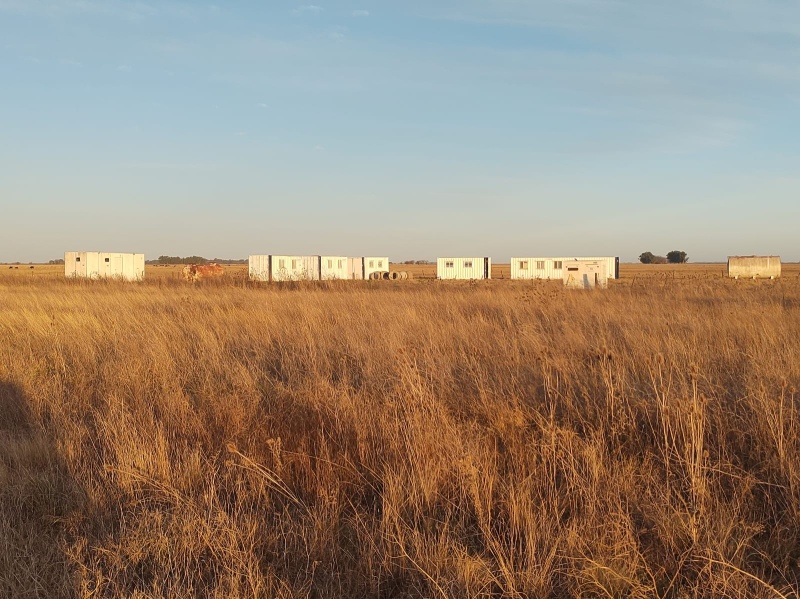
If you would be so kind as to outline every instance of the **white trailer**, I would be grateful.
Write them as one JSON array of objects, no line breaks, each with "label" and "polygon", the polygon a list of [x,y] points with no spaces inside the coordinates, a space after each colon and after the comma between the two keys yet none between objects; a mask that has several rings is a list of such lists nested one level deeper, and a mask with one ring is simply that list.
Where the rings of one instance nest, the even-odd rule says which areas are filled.
[{"label": "white trailer", "polygon": [[285,281],[320,280],[320,256],[286,256],[264,255],[250,255],[249,260],[249,272],[251,280],[264,281]]},{"label": "white trailer", "polygon": [[603,261],[606,265],[607,278],[619,278],[619,257],[511,257],[511,279],[539,279],[562,280],[564,275],[564,266],[568,263],[576,261]]},{"label": "white trailer", "polygon": [[728,277],[736,279],[741,278],[753,278],[751,279],[764,278],[774,279],[781,277],[781,270],[782,266],[780,256],[728,256]]},{"label": "white trailer", "polygon": [[371,274],[375,272],[389,272],[389,257],[376,257],[363,257],[363,279],[369,279]]},{"label": "white trailer", "polygon": [[600,260],[573,260],[565,263],[562,279],[565,287],[569,289],[583,289],[606,288],[608,285],[608,265],[606,261]]},{"label": "white trailer", "polygon": [[463,280],[482,279],[491,279],[491,258],[487,257],[475,257],[469,258],[459,257],[437,258],[437,278],[442,279],[459,279]]},{"label": "white trailer", "polygon": [[348,258],[344,256],[320,256],[320,279],[325,280],[340,279],[344,280],[349,278],[348,267]]},{"label": "white trailer", "polygon": [[65,277],[98,279],[103,278],[112,278],[129,281],[138,281],[143,279],[145,274],[145,261],[144,254],[128,253],[93,252],[65,252],[64,256],[65,272]]}]

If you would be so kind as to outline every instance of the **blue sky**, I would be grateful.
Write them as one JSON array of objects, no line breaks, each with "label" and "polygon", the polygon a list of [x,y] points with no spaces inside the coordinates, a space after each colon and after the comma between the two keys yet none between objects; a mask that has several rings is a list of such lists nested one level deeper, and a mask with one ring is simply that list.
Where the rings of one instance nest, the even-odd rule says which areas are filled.
[{"label": "blue sky", "polygon": [[161,254],[245,257],[250,253],[389,255],[395,260],[453,255],[490,255],[498,263],[513,255],[618,255],[632,261],[643,251],[685,250],[693,260],[722,260],[729,254],[772,253],[800,261],[800,3],[788,0],[443,0],[183,3],[171,0],[0,0],[0,261],[49,260],[68,250],[139,251],[153,258]]}]

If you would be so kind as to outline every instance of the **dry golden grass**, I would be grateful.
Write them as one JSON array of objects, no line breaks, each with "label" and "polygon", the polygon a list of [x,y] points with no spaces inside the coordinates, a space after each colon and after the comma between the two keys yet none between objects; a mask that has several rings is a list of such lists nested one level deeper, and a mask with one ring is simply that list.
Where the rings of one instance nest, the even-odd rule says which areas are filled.
[{"label": "dry golden grass", "polygon": [[75,281],[33,276],[0,278],[0,597],[796,597],[800,572],[800,284],[795,278],[763,282],[667,277],[624,281],[601,293],[566,292],[554,283],[336,283],[253,286],[234,278],[192,286],[152,274],[144,284]]}]

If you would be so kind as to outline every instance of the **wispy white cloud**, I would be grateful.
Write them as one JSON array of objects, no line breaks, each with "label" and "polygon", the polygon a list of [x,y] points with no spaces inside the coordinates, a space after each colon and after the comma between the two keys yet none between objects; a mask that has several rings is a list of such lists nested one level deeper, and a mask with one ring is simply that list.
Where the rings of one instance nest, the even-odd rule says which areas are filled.
[{"label": "wispy white cloud", "polygon": [[357,10],[353,10],[351,14],[354,17],[367,17],[371,14],[368,10],[364,10],[361,9]]},{"label": "wispy white cloud", "polygon": [[315,15],[320,13],[324,10],[321,6],[317,5],[303,5],[294,9],[292,12],[295,15],[303,15],[310,14]]},{"label": "wispy white cloud", "polygon": [[30,15],[51,18],[79,15],[87,15],[102,16],[133,21],[139,21],[160,16],[177,17],[186,17],[201,14],[215,14],[216,9],[178,1],[166,1],[151,4],[142,0],[0,0],[0,12]]},{"label": "wispy white cloud", "polygon": [[800,36],[800,9],[796,3],[776,0],[677,0],[662,2],[656,0],[632,2],[625,0],[565,0],[558,2],[542,0],[440,0],[435,3],[421,5],[419,13],[431,18],[494,24],[554,28],[585,32],[593,30],[610,35],[638,36],[678,29],[691,36],[704,29],[719,32],[784,33]]}]

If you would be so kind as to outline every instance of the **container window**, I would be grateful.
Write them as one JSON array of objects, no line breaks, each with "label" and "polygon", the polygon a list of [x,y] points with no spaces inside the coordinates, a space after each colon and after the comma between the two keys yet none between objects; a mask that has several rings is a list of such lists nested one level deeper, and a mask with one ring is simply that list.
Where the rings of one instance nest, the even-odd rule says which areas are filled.
[{"label": "container window", "polygon": [[446,261],[445,263],[445,267],[448,268],[453,268],[454,266],[454,262],[452,261]]},{"label": "container window", "polygon": [[381,268],[382,268],[382,260],[379,260],[378,263],[378,267]]},{"label": "container window", "polygon": [[76,262],[80,262],[81,260],[81,258],[80,257],[76,257]]},{"label": "container window", "polygon": [[568,269],[567,270],[571,272],[577,272],[579,270],[578,267],[568,267]]},{"label": "container window", "polygon": [[104,261],[107,263],[111,262],[110,261],[110,258],[106,257]]},{"label": "container window", "polygon": [[292,260],[292,270],[296,270],[297,268],[297,260]]},{"label": "container window", "polygon": [[279,259],[279,268],[284,269],[285,267],[285,260],[283,259]]},{"label": "container window", "polygon": [[544,270],[545,268],[545,261],[541,260],[540,261],[536,261],[536,269],[539,270]]},{"label": "container window", "polygon": [[519,269],[522,270],[528,270],[528,261],[520,261],[519,264]]},{"label": "container window", "polygon": [[473,266],[473,262],[471,261],[465,261],[464,264],[464,268],[472,268]]},{"label": "container window", "polygon": [[339,269],[343,268],[343,262],[342,260],[338,260],[338,267]]},{"label": "container window", "polygon": [[563,264],[562,261],[554,261],[554,269],[559,270],[563,268]]},{"label": "container window", "polygon": [[327,266],[329,269],[332,268],[332,260],[330,259],[328,260],[327,261]]},{"label": "container window", "polygon": [[369,261],[369,266],[370,268],[374,268],[374,261],[372,260]]}]

